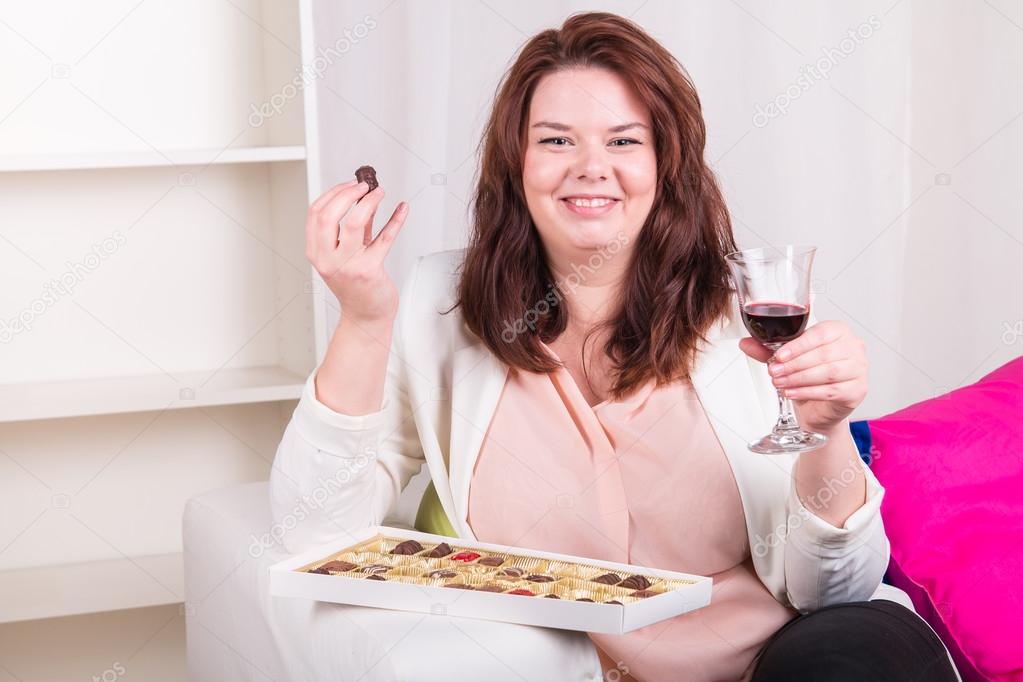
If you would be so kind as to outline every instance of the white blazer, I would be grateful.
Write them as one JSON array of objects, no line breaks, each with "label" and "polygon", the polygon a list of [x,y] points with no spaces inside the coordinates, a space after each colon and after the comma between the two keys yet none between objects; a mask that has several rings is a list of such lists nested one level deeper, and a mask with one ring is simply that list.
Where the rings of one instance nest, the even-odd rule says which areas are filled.
[{"label": "white blazer", "polygon": [[[312,374],[280,444],[270,479],[273,520],[288,551],[295,552],[336,539],[349,530],[380,523],[425,458],[444,511],[461,538],[476,539],[467,518],[470,480],[485,432],[496,407],[508,370],[465,326],[459,309],[441,316],[454,302],[457,274],[465,249],[433,253],[419,258],[402,289],[381,410],[357,417],[338,413],[316,400]],[[796,493],[792,471],[797,455],[760,455],[747,450],[747,442],[769,431],[777,415],[777,399],[766,365],[746,356],[737,345],[746,334],[733,301],[730,311],[708,334],[709,342],[701,347],[691,380],[729,461],[740,494],[756,574],[776,599],[804,612],[835,603],[869,599],[878,587],[889,562],[889,547],[879,510],[884,491],[868,467],[857,459],[866,476],[866,502],[838,529],[804,508]],[[836,478],[831,492],[844,484]]]}]

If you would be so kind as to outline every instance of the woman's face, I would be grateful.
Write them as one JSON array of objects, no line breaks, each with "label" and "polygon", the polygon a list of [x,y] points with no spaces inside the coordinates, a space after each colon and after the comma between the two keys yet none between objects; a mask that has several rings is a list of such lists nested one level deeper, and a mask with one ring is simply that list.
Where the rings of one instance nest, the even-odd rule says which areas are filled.
[{"label": "woman's face", "polygon": [[549,256],[560,262],[578,262],[612,241],[621,241],[622,251],[630,250],[651,209],[656,190],[656,163],[653,133],[649,112],[630,86],[614,72],[599,68],[575,68],[548,74],[537,85],[530,106],[523,176],[527,205]]}]

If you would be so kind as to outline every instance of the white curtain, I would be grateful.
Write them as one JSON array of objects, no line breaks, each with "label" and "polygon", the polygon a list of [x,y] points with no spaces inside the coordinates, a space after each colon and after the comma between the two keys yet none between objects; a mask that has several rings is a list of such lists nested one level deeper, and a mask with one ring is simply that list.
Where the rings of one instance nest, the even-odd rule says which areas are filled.
[{"label": "white curtain", "polygon": [[596,3],[482,0],[381,0],[375,3],[321,3],[316,12],[317,44],[332,45],[360,22],[368,25],[318,83],[324,187],[347,178],[358,164],[373,163],[388,194],[377,227],[401,199],[411,200],[411,214],[388,264],[399,284],[417,255],[465,245],[476,148],[498,80],[526,39],[577,11],[607,10],[631,17],[671,50],[687,68],[701,95],[709,136],[706,157],[720,176],[741,246],[811,242],[821,247],[815,269],[816,313],[819,319],[844,319],[867,341],[872,366],[870,395],[854,417],[871,418],[975,380],[1023,351],[1023,224],[1023,5],[1006,0],[860,0],[838,3],[804,1],[640,0]]}]

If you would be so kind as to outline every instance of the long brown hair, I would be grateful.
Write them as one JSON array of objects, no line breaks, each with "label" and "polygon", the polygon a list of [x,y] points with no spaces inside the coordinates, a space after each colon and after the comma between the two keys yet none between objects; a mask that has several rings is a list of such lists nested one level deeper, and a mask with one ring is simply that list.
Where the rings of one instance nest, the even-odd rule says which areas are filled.
[{"label": "long brown hair", "polygon": [[567,328],[567,309],[550,295],[562,285],[555,283],[526,203],[522,177],[530,103],[537,84],[547,74],[566,68],[597,67],[611,70],[632,85],[651,113],[657,168],[657,188],[651,210],[637,238],[613,315],[586,335],[605,329],[609,332],[604,350],[616,371],[609,395],[620,400],[654,376],[660,385],[688,375],[705,332],[726,311],[731,292],[724,255],[736,249],[728,212],[713,173],[703,160],[706,132],[698,94],[683,66],[666,49],[633,22],[608,12],[572,14],[559,29],[548,29],[528,40],[498,87],[495,103],[480,143],[481,162],[472,202],[472,229],[460,275],[454,308],[461,306],[466,324],[504,364],[532,372],[552,372],[560,366],[539,345],[554,340]]}]

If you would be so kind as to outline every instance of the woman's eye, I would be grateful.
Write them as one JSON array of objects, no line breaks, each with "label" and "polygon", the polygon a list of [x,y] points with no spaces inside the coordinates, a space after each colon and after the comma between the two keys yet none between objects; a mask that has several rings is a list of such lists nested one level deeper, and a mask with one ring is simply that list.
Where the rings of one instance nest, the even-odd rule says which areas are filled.
[{"label": "woman's eye", "polygon": [[[570,143],[568,139],[563,137],[553,137],[540,140],[540,144],[552,144],[555,146],[564,146]],[[613,146],[628,146],[632,144],[641,144],[638,140],[627,138],[617,138],[619,139],[612,140],[610,144]]]}]

